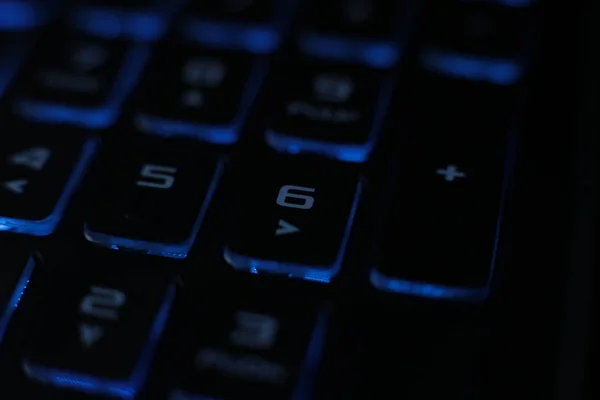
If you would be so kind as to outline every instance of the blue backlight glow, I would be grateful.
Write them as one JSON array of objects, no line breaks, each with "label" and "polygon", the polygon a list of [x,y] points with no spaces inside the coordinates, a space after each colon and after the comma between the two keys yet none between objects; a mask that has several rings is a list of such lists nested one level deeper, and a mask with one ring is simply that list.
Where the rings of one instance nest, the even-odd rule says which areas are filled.
[{"label": "blue backlight glow", "polygon": [[276,9],[271,20],[264,23],[237,23],[233,21],[213,19],[207,19],[200,17],[190,17],[183,23],[183,34],[188,40],[196,42],[212,47],[241,50],[256,54],[269,54],[277,50],[283,39],[286,28],[294,14],[299,0],[276,1]]},{"label": "blue backlight glow", "polygon": [[367,140],[363,143],[338,143],[321,140],[308,139],[298,136],[293,136],[284,132],[280,132],[270,129],[266,130],[265,135],[265,140],[270,147],[279,152],[291,154],[307,153],[320,155],[345,162],[360,163],[367,161],[378,140],[388,108],[388,107],[395,85],[393,79],[388,79],[383,82],[380,90],[370,131]]},{"label": "blue backlight glow", "polygon": [[70,176],[61,195],[58,200],[51,214],[44,219],[35,221],[4,216],[0,216],[0,230],[7,231],[35,236],[45,236],[53,233],[61,220],[65,210],[73,194],[77,189],[86,172],[96,150],[98,143],[98,138],[89,138],[82,147],[81,155]]},{"label": "blue backlight glow", "polygon": [[354,63],[359,63],[373,68],[384,69],[392,68],[398,63],[402,56],[405,44],[410,38],[421,2],[417,1],[406,1],[393,19],[390,33],[387,37],[367,39],[363,36],[349,34],[341,35],[336,33],[320,32],[309,29],[304,30],[297,36],[297,43],[300,50],[304,53],[319,58]]},{"label": "blue backlight glow", "polygon": [[72,14],[72,23],[78,29],[92,35],[108,39],[125,38],[141,41],[155,41],[164,36],[168,29],[170,20],[183,4],[183,0],[157,0],[154,5],[148,8],[136,9],[82,5],[76,6]]},{"label": "blue backlight glow", "polygon": [[256,274],[267,273],[287,276],[290,278],[296,278],[325,283],[329,283],[339,272],[342,266],[348,243],[352,230],[353,223],[360,199],[362,191],[362,183],[359,181],[352,206],[349,214],[345,229],[335,261],[330,266],[323,266],[307,265],[290,262],[283,262],[272,260],[258,259],[251,256],[239,254],[226,247],[224,249],[224,258],[235,270],[241,270]]},{"label": "blue backlight glow", "polygon": [[91,242],[96,243],[115,250],[133,251],[150,255],[181,259],[186,258],[195,241],[198,232],[200,228],[205,215],[210,205],[213,196],[222,175],[224,167],[223,162],[219,162],[199,212],[189,236],[185,241],[178,243],[162,243],[131,239],[93,231],[86,225],[84,227],[84,237]]},{"label": "blue backlight glow", "polygon": [[373,286],[379,290],[412,296],[434,299],[440,299],[470,302],[481,302],[487,299],[491,294],[494,282],[502,224],[505,212],[505,207],[512,190],[513,177],[517,146],[518,135],[513,132],[510,136],[507,151],[507,155],[504,167],[504,178],[502,184],[501,196],[492,252],[490,254],[489,277],[486,283],[481,287],[464,287],[452,286],[423,282],[418,282],[382,274],[376,267],[371,268],[370,279]]},{"label": "blue backlight glow", "polygon": [[56,2],[52,0],[41,0],[37,1],[27,0],[0,0],[0,29],[5,30],[21,30],[34,28],[45,23],[55,15]]},{"label": "blue backlight glow", "polygon": [[121,69],[119,76],[114,85],[112,92],[104,104],[98,107],[82,107],[75,105],[49,102],[26,98],[21,98],[17,100],[14,107],[18,113],[30,119],[44,123],[67,123],[91,129],[102,129],[110,127],[116,120],[120,113],[122,104],[135,85],[150,55],[150,45],[143,43],[133,45]]},{"label": "blue backlight glow", "polygon": [[300,35],[298,41],[299,45],[303,52],[317,57],[349,62],[360,62],[374,68],[391,68],[396,64],[400,56],[401,52],[400,46],[396,43],[389,41],[371,41],[339,36],[322,36],[315,33],[311,33],[307,32]]},{"label": "blue backlight glow", "polygon": [[254,65],[247,83],[239,106],[237,115],[229,125],[215,125],[203,124],[185,121],[179,121],[166,118],[158,117],[141,112],[135,116],[135,121],[137,128],[146,133],[167,137],[172,137],[177,136],[195,138],[215,144],[221,144],[223,145],[235,143],[239,138],[242,127],[247,117],[249,111],[261,87],[268,69],[267,61],[257,61]]},{"label": "blue backlight glow", "polygon": [[30,257],[16,285],[8,303],[4,305],[4,309],[0,309],[0,343],[1,343],[14,313],[16,310],[28,285],[35,266],[35,262],[32,256]]},{"label": "blue backlight glow", "polygon": [[[25,360],[22,366],[26,375],[32,379],[42,383],[62,388],[67,388],[82,392],[98,395],[102,395],[127,399],[133,399],[145,383],[154,355],[157,346],[169,316],[175,294],[175,287],[171,285],[161,306],[148,337],[142,348],[136,365],[128,379],[122,380],[115,380],[87,375],[80,373],[56,369]],[[115,362],[118,362],[118,354],[115,354]]]},{"label": "blue backlight glow", "polygon": [[421,56],[421,60],[424,66],[430,70],[450,76],[465,79],[480,81],[486,81],[494,84],[503,85],[511,85],[517,82],[521,78],[522,72],[522,68],[519,62],[515,60],[509,60],[491,59],[469,55],[463,55],[455,53],[438,50],[427,50]]}]

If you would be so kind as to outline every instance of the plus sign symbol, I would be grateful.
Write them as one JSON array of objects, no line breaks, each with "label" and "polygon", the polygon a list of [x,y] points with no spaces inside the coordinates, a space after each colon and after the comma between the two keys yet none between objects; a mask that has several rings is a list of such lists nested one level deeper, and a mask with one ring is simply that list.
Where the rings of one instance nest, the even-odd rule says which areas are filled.
[{"label": "plus sign symbol", "polygon": [[465,178],[466,176],[465,172],[460,171],[458,167],[455,165],[451,164],[442,169],[438,169],[436,172],[437,175],[443,176],[446,181],[452,182],[459,178]]}]

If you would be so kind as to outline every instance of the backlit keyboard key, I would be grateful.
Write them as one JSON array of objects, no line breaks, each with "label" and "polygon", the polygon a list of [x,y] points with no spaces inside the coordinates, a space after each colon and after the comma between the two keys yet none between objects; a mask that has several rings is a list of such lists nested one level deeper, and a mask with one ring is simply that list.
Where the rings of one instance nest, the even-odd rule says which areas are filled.
[{"label": "backlit keyboard key", "polygon": [[169,400],[217,399],[230,400],[255,399],[273,400],[288,399],[310,399],[314,379],[323,347],[329,316],[327,309],[305,299],[289,300],[282,296],[271,297],[264,291],[232,297],[211,298],[197,308],[190,314],[186,329],[178,339],[183,348],[177,363],[176,382]]},{"label": "backlit keyboard key", "polygon": [[49,123],[67,123],[97,129],[109,127],[118,117],[121,105],[137,81],[149,54],[149,47],[144,44],[96,39],[79,35],[71,35],[58,37],[42,41],[33,59],[20,76],[15,91],[14,107],[16,112],[29,119]]},{"label": "backlit keyboard key", "polygon": [[292,154],[301,153],[309,153],[318,154],[348,162],[363,162],[367,160],[376,144],[382,123],[394,85],[393,81],[388,75],[369,68],[338,63],[309,61],[305,59],[299,59],[282,71],[282,75],[277,85],[278,96],[273,103],[273,109],[265,136],[267,143],[275,150]]},{"label": "backlit keyboard key", "polygon": [[[483,301],[490,293],[493,285],[493,274],[496,264],[504,205],[509,193],[515,149],[515,99],[501,87],[481,83],[438,79],[432,77],[429,81],[415,80],[415,93],[406,93],[412,107],[407,110],[407,120],[402,130],[406,135],[400,142],[394,169],[395,173],[388,201],[389,210],[383,217],[384,232],[383,239],[377,238],[377,246],[383,249],[371,273],[371,281],[378,289],[416,296],[440,299],[467,301]],[[460,96],[461,102],[455,102],[455,96]]]},{"label": "backlit keyboard key", "polygon": [[137,40],[156,40],[161,38],[166,32],[173,16],[183,4],[183,0],[130,0],[126,1],[112,0],[78,0],[76,4],[71,11],[71,19],[74,26],[80,30],[99,37],[110,38],[127,38]]},{"label": "backlit keyboard key", "polygon": [[[36,126],[23,126],[7,132],[7,138],[0,140],[0,230],[39,236],[48,235],[54,232],[61,219],[70,199],[86,171],[94,153],[97,143],[96,139],[85,139],[72,134],[58,134],[54,132],[38,132],[46,128]],[[30,130],[34,130],[39,133],[33,136]]]},{"label": "backlit keyboard key", "polygon": [[85,235],[88,240],[115,249],[127,249],[149,254],[175,258],[185,258],[192,245],[222,173],[223,165],[215,156],[190,143],[175,144],[159,140],[125,142],[120,148],[105,154],[104,163],[105,168],[97,178],[97,189],[92,197],[85,225]]},{"label": "backlit keyboard key", "polygon": [[13,246],[8,246],[8,242],[3,241],[1,249],[3,255],[2,268],[0,268],[0,342],[1,342],[7,330],[13,316],[27,287],[35,266],[35,263],[29,251]]},{"label": "backlit keyboard key", "polygon": [[415,18],[414,7],[415,2],[409,1],[402,1],[398,2],[375,0],[336,0],[324,2],[313,0],[308,3],[298,40],[300,48],[308,54],[320,57],[363,63],[371,67],[384,68],[392,67],[400,58],[404,44],[411,30]]},{"label": "backlit keyboard key", "polygon": [[183,28],[185,35],[190,39],[212,47],[242,49],[253,53],[264,54],[271,53],[277,49],[281,43],[287,27],[295,13],[298,0],[214,0],[206,1],[190,2],[186,15],[186,19]]},{"label": "backlit keyboard key", "polygon": [[236,269],[256,273],[268,273],[323,282],[329,282],[341,269],[363,186],[356,175],[346,167],[329,162],[319,163],[311,159],[310,163],[294,158],[285,160],[264,161],[264,167],[255,170],[251,168],[245,169],[234,194],[233,208],[229,235],[224,252],[225,260]]},{"label": "backlit keyboard key", "polygon": [[[147,271],[142,274],[115,270],[111,273],[83,275],[79,274],[57,277],[50,296],[45,303],[42,311],[35,320],[22,363],[23,371],[27,377],[43,384],[94,394],[127,399],[133,398],[143,386],[152,361],[154,352],[168,318],[175,293],[175,287],[169,277]],[[107,266],[101,263],[115,263],[113,259],[106,257],[82,259],[78,270],[106,270]]]},{"label": "backlit keyboard key", "polygon": [[477,1],[453,1],[439,0],[433,2],[425,14],[426,31],[424,47],[420,55],[422,65],[430,70],[456,77],[490,82],[502,85],[513,84],[521,78],[531,52],[534,25],[530,8],[524,7],[511,7],[497,2]]},{"label": "backlit keyboard key", "polygon": [[[254,56],[243,53],[219,50],[211,50],[194,47],[184,47],[164,51],[158,55],[141,87],[135,121],[137,128],[146,133],[164,136],[183,136],[220,144],[230,144],[236,142],[239,137],[243,125],[267,71],[266,60],[257,60]],[[165,58],[171,62],[165,63]]]}]

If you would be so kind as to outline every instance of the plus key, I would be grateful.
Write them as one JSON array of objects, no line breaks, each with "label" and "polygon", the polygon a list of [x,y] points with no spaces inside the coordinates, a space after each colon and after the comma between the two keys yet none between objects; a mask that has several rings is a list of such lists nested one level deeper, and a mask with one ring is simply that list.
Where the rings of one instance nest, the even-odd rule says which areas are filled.
[{"label": "plus key", "polygon": [[[376,289],[408,295],[446,300],[479,302],[487,299],[492,293],[497,260],[501,253],[503,213],[512,182],[515,134],[512,129],[511,111],[503,108],[506,104],[514,103],[501,88],[489,85],[484,88],[478,82],[470,84],[429,76],[430,82],[422,78],[417,92],[429,95],[411,97],[407,120],[407,133],[402,140],[395,158],[395,176],[390,184],[387,210],[382,213],[382,236],[378,237],[375,244],[382,252],[374,261],[370,279]],[[456,103],[456,97],[459,93],[464,102]],[[475,134],[483,130],[487,131],[485,136]],[[489,124],[491,120],[498,121],[492,128]]]},{"label": "plus key", "polygon": [[341,267],[361,192],[361,181],[353,174],[331,162],[316,167],[313,159],[310,167],[298,158],[292,160],[278,160],[247,176],[261,176],[260,180],[240,180],[235,197],[238,201],[233,211],[233,218],[224,252],[225,260],[236,269],[257,273],[272,273],[297,278],[328,282],[338,273]]}]

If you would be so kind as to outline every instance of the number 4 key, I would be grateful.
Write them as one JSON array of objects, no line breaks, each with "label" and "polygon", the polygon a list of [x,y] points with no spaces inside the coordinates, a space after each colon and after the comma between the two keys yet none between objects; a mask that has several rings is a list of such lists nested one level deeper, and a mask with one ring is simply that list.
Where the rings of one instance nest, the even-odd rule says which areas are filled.
[{"label": "number 4 key", "polygon": [[[327,161],[321,168],[315,167],[313,159],[310,166],[304,165],[302,159],[293,158],[266,164],[250,176],[261,176],[261,181],[241,180],[235,198],[240,199],[233,210],[233,218],[224,252],[224,259],[236,269],[257,273],[269,273],[310,280],[328,282],[340,271],[351,231],[361,192],[361,182],[356,176],[337,164]],[[254,194],[249,198],[248,193]]]}]

